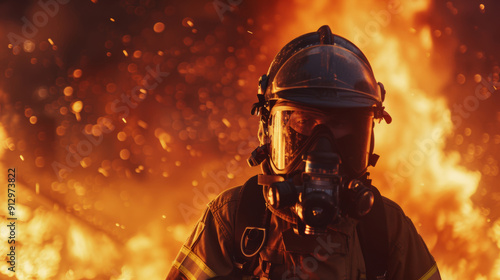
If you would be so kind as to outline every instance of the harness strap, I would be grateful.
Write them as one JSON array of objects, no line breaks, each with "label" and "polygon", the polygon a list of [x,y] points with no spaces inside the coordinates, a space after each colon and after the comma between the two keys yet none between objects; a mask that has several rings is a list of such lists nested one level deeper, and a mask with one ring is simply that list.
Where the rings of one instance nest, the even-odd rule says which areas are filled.
[{"label": "harness strap", "polygon": [[360,219],[357,226],[357,230],[366,268],[367,276],[367,280],[382,280],[386,279],[388,257],[389,253],[388,230],[384,206],[381,194],[375,186],[369,186],[374,194],[374,203],[371,211]]},{"label": "harness strap", "polygon": [[267,240],[269,234],[268,229],[270,223],[271,213],[267,208],[263,195],[262,186],[258,184],[257,175],[247,181],[242,187],[239,194],[239,202],[236,213],[235,220],[235,231],[233,243],[235,261],[240,269],[243,275],[251,275],[259,263],[258,254]]}]

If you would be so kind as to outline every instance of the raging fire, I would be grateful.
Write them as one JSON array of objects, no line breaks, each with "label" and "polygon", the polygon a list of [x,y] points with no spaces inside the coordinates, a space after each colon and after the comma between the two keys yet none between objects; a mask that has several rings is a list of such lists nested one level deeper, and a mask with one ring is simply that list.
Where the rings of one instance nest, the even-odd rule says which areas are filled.
[{"label": "raging fire", "polygon": [[[317,1],[312,5],[306,1],[301,1],[297,10],[289,11],[294,15],[285,24],[287,32],[283,32],[277,44],[282,46],[290,38],[314,29],[324,23],[330,23],[336,33],[352,39],[365,53],[371,61],[376,78],[384,84],[388,92],[386,106],[394,121],[391,125],[376,125],[376,151],[383,156],[373,172],[374,180],[386,196],[398,202],[412,219],[434,256],[440,268],[443,279],[498,279],[500,275],[499,243],[500,239],[498,221],[493,224],[471,200],[477,189],[481,173],[468,170],[461,164],[463,160],[458,152],[445,150],[446,138],[467,128],[453,122],[445,99],[454,92],[446,92],[445,84],[452,73],[454,65],[451,54],[438,53],[433,44],[433,36],[441,36],[441,32],[431,32],[429,24],[415,21],[416,14],[429,8],[431,1],[390,1],[386,3],[375,1],[350,1],[336,7],[338,12],[333,17],[330,12],[333,6],[326,1]],[[450,35],[449,48],[458,47]],[[436,65],[436,56],[445,64]]]},{"label": "raging fire", "polygon": [[[350,39],[362,49],[371,62],[377,80],[383,82],[388,92],[385,106],[395,121],[391,125],[376,124],[376,152],[382,156],[372,175],[376,184],[386,196],[398,202],[412,219],[438,263],[443,279],[500,279],[500,221],[489,218],[487,209],[479,207],[470,198],[478,192],[478,185],[485,174],[498,174],[498,165],[492,157],[488,166],[473,169],[463,164],[482,151],[475,145],[464,154],[449,148],[449,138],[459,143],[480,129],[468,122],[453,122],[453,114],[447,102],[455,93],[449,85],[450,78],[461,86],[471,79],[478,85],[491,78],[475,74],[473,79],[461,73],[456,76],[454,54],[436,46],[438,37],[446,42],[446,48],[467,53],[468,47],[459,43],[452,27],[434,28],[431,17],[424,17],[435,5],[430,0],[346,1],[299,1],[281,1],[262,18],[260,9],[253,10],[245,0],[239,8],[246,17],[233,26],[236,10],[227,11],[220,19],[209,2],[202,11],[185,14],[182,7],[191,3],[157,7],[151,1],[127,2],[122,12],[93,0],[91,7],[102,5],[105,14],[97,26],[90,20],[85,24],[100,29],[83,39],[72,37],[75,30],[87,30],[72,19],[71,7],[86,7],[84,2],[58,6],[62,17],[51,17],[47,25],[21,45],[5,41],[3,77],[0,84],[1,122],[0,133],[2,168],[16,167],[19,171],[17,211],[18,224],[17,247],[19,259],[16,274],[8,272],[6,262],[0,263],[1,275],[23,279],[163,279],[177,252],[208,200],[224,189],[242,182],[258,170],[245,168],[245,159],[256,143],[256,120],[246,112],[254,101],[257,76],[265,72],[275,52],[290,39],[328,23],[334,32]],[[449,1],[444,5],[450,14],[459,16],[462,11],[457,3]],[[500,144],[500,136],[483,133],[484,142]],[[490,4],[475,5],[478,13],[488,15]],[[25,82],[24,73],[35,73],[42,78]],[[5,257],[9,248],[2,239],[0,254]],[[2,220],[0,234],[7,237],[6,220]],[[6,218],[6,200],[2,199],[0,213]],[[474,57],[484,59],[484,53],[477,52]],[[30,9],[37,9],[37,1],[33,1]],[[7,177],[2,173],[0,181],[5,182]],[[69,49],[78,45],[77,51]]]}]

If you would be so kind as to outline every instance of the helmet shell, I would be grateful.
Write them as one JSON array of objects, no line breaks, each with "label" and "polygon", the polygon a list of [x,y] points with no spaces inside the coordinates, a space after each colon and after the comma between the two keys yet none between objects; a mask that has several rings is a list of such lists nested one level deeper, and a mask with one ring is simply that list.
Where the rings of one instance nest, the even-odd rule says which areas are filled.
[{"label": "helmet shell", "polygon": [[327,25],[321,27],[318,31],[305,34],[296,38],[283,47],[273,60],[267,74],[267,79],[260,91],[265,94],[265,99],[269,101],[283,99],[319,107],[381,107],[383,99],[381,90],[374,77],[371,66],[362,51],[348,40],[332,33]]}]

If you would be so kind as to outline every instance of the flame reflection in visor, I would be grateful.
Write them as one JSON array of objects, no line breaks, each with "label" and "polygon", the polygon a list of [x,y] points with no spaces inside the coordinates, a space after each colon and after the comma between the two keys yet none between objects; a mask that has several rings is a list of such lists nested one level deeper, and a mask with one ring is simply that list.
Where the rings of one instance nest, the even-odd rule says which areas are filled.
[{"label": "flame reflection in visor", "polygon": [[314,141],[314,139],[309,139],[318,125],[324,125],[328,127],[335,140],[335,145],[344,165],[343,167],[349,175],[354,176],[363,172],[367,166],[373,122],[373,110],[370,108],[338,108],[318,109],[297,105],[284,105],[276,104],[271,111],[270,127],[269,131],[271,140],[270,146],[272,163],[277,170],[286,173],[291,172],[290,167],[295,165],[299,161],[301,156]]}]

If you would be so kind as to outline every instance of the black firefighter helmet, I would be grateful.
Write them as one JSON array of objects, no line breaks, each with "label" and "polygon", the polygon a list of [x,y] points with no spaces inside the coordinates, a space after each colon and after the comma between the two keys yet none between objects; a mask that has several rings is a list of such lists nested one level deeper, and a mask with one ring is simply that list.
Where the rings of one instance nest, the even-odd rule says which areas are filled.
[{"label": "black firefighter helmet", "polygon": [[262,76],[259,82],[258,102],[253,105],[252,114],[261,116],[259,135],[261,147],[255,151],[249,160],[250,166],[263,163],[262,167],[265,174],[287,175],[301,167],[303,153],[311,143],[310,139],[315,127],[321,124],[331,129],[335,142],[336,149],[341,158],[343,170],[350,178],[362,177],[369,165],[374,165],[378,156],[373,154],[373,120],[383,118],[389,123],[391,118],[384,110],[383,104],[385,93],[383,85],[376,82],[372,69],[367,59],[360,49],[343,37],[333,34],[328,26],[324,25],[315,32],[307,33],[296,38],[284,46],[273,60],[267,74]]}]

